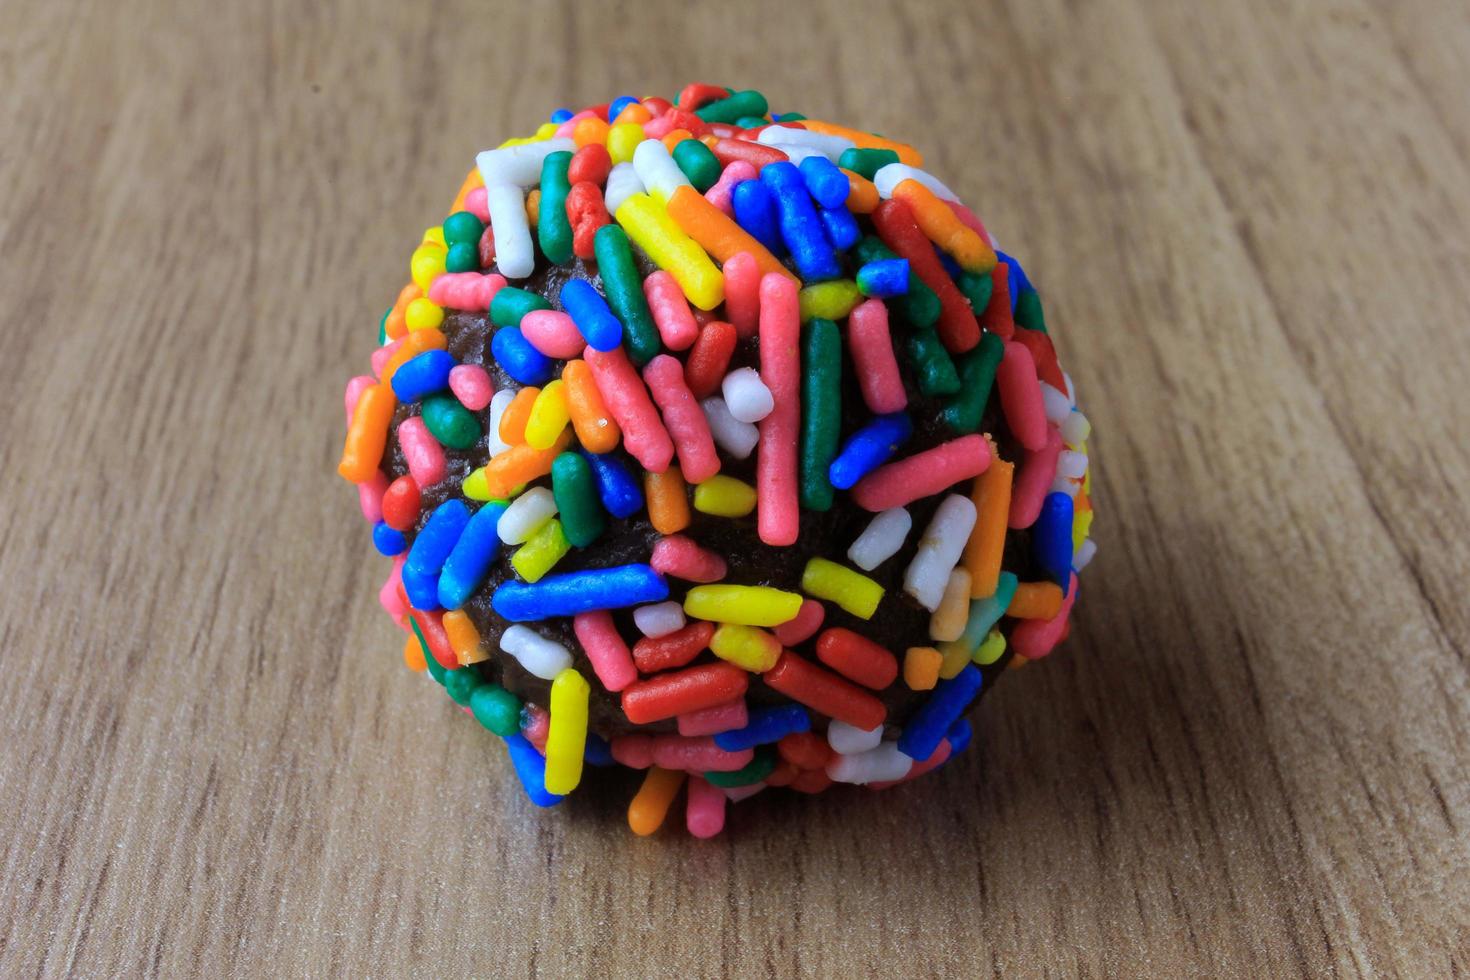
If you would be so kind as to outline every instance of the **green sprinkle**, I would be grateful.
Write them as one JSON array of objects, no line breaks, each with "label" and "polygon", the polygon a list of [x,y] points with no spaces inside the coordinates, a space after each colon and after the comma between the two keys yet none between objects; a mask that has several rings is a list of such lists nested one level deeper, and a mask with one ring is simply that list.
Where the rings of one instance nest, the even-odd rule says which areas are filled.
[{"label": "green sprinkle", "polygon": [[468,211],[456,211],[443,222],[443,230],[446,246],[463,243],[477,246],[484,230],[484,225],[476,215]]},{"label": "green sprinkle", "polygon": [[379,346],[385,345],[387,341],[386,328],[386,321],[388,317],[392,312],[392,307],[384,311],[384,315],[380,318],[379,331]]},{"label": "green sprinkle", "polygon": [[477,244],[464,242],[458,242],[449,246],[446,256],[446,271],[452,273],[478,271],[479,267],[479,252]]},{"label": "green sprinkle", "polygon": [[828,475],[829,468],[837,453],[840,434],[842,341],[838,325],[830,319],[816,318],[807,323],[802,339],[802,358],[801,399],[802,420],[799,468],[799,493],[801,507],[825,512],[833,505],[834,491]]},{"label": "green sprinkle", "polygon": [[703,777],[711,784],[718,787],[729,788],[754,784],[766,778],[774,770],[776,763],[776,750],[768,744],[757,747],[751,762],[741,769],[731,772],[706,772]]},{"label": "green sprinkle", "polygon": [[592,544],[605,529],[605,520],[590,465],[582,456],[573,452],[565,452],[557,456],[552,465],[553,493],[566,539],[574,546],[581,548]]},{"label": "green sprinkle", "polygon": [[447,671],[444,681],[446,692],[455,703],[462,706],[469,705],[475,690],[483,684],[478,671],[467,665],[458,669]]},{"label": "green sprinkle", "polygon": [[963,355],[959,366],[960,392],[942,411],[942,419],[957,433],[971,433],[979,431],[998,367],[1004,354],[1005,344],[998,336],[986,331],[977,346]]},{"label": "green sprinkle", "polygon": [[474,414],[467,409],[454,397],[440,394],[428,397],[422,402],[422,415],[424,423],[429,431],[441,444],[452,449],[463,450],[473,447],[482,435],[481,426]]},{"label": "green sprinkle", "polygon": [[954,364],[935,331],[930,328],[914,329],[904,341],[905,349],[918,375],[918,383],[921,393],[927,396],[955,395],[960,391],[960,380]]},{"label": "green sprinkle", "polygon": [[711,149],[698,139],[690,138],[681,141],[675,148],[672,155],[674,162],[699,192],[704,193],[718,181],[722,170],[721,165]]},{"label": "green sprinkle", "polygon": [[1038,292],[1034,289],[1025,289],[1020,292],[1014,313],[1014,321],[1017,326],[1046,333],[1047,331],[1043,309]]},{"label": "green sprinkle", "polygon": [[551,304],[544,298],[533,292],[511,286],[503,286],[495,294],[491,302],[489,311],[491,320],[496,326],[518,326],[525,314],[535,310],[551,310]]},{"label": "green sprinkle", "polygon": [[780,114],[780,122],[799,121],[809,118],[800,112],[793,111]]},{"label": "green sprinkle", "polygon": [[898,154],[890,149],[864,149],[855,147],[844,150],[838,159],[837,166],[855,172],[871,181],[879,168],[888,164],[900,162]]},{"label": "green sprinkle", "polygon": [[608,224],[598,230],[594,238],[594,252],[609,305],[624,325],[624,344],[633,363],[640,367],[661,351],[661,340],[642,288],[642,280],[636,269],[626,232],[616,224]]},{"label": "green sprinkle", "polygon": [[484,727],[499,736],[506,737],[520,732],[521,701],[517,697],[498,685],[487,683],[476,688],[470,697],[469,706],[474,717]]},{"label": "green sprinkle", "polygon": [[770,121],[763,117],[753,116],[747,116],[736,120],[735,125],[743,129],[753,129],[768,125]]},{"label": "green sprinkle", "polygon": [[419,643],[428,671],[435,681],[444,684],[448,672],[433,656],[416,620],[410,616],[409,621],[414,635]]},{"label": "green sprinkle", "polygon": [[[909,275],[908,290],[905,294],[889,299],[890,309],[912,326],[918,328],[932,327],[938,321],[941,305],[937,296],[911,269]],[[854,255],[860,265],[877,260],[899,258],[897,254],[893,252],[876,236],[866,236],[853,248]]]},{"label": "green sprinkle", "polygon": [[991,274],[964,271],[954,280],[962,294],[966,297],[973,311],[977,316],[983,314],[990,301],[993,292],[994,282]]},{"label": "green sprinkle", "polygon": [[566,201],[570,188],[568,172],[572,155],[571,151],[556,151],[544,157],[541,174],[541,192],[538,215],[537,235],[542,251],[552,264],[563,265],[572,261],[573,234],[566,210]]},{"label": "green sprinkle", "polygon": [[735,124],[743,117],[765,117],[768,110],[767,98],[761,93],[752,89],[733,93],[726,98],[705,104],[695,111],[695,115],[705,122]]}]

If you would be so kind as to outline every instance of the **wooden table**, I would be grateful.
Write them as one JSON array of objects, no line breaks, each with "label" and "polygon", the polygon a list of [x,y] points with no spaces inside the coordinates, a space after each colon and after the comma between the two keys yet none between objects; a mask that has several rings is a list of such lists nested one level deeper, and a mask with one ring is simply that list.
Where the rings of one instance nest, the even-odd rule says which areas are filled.
[{"label": "wooden table", "polygon": [[[0,293],[8,302],[0,367],[0,657],[0,975],[691,976],[1464,974],[1470,967],[1470,712],[1467,707],[1470,316],[1470,18],[1458,3],[1100,3],[744,4],[736,14],[665,3],[478,8],[459,4],[68,4],[19,0],[0,39]],[[911,139],[1028,264],[1096,428],[1099,558],[1088,571],[1073,639],[1060,655],[1009,676],[977,722],[982,751],[902,792],[771,797],[739,806],[724,837],[633,839],[622,826],[626,784],[579,794],[558,812],[533,812],[492,740],[399,663],[400,637],[375,607],[381,567],[333,465],[340,445],[342,380],[359,371],[420,228],[438,217],[476,150],[535,125],[549,108],[646,90],[670,94],[693,78],[761,86],[775,103]]]}]

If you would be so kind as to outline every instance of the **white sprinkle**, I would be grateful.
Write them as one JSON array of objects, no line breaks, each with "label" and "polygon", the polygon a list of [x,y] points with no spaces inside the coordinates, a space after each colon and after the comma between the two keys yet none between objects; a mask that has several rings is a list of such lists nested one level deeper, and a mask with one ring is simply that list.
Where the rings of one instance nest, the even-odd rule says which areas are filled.
[{"label": "white sprinkle", "polygon": [[914,179],[929,189],[939,198],[957,203],[960,199],[946,186],[934,176],[920,169],[900,163],[890,163],[878,169],[873,180],[882,198],[889,199],[897,185],[907,179]]},{"label": "white sprinkle", "polygon": [[515,657],[529,673],[546,680],[552,680],[563,670],[572,666],[572,656],[565,646],[542,636],[524,625],[515,624],[508,627],[501,635],[500,648]]},{"label": "white sprinkle", "polygon": [[1068,479],[1064,477],[1059,476],[1054,479],[1047,493],[1062,492],[1075,499],[1080,489],[1080,484],[1076,481]]},{"label": "white sprinkle", "polygon": [[1062,477],[1081,480],[1085,475],[1088,467],[1088,458],[1085,454],[1070,450],[1064,450],[1058,456],[1057,474]]},{"label": "white sprinkle", "polygon": [[749,798],[755,795],[765,788],[766,784],[762,781],[757,783],[741,786],[723,788],[723,792],[731,803],[736,803]]},{"label": "white sprinkle", "polygon": [[818,133],[813,131],[778,125],[763,128],[756,138],[759,143],[780,148],[784,151],[788,146],[799,147],[826,157],[835,163],[844,151],[856,147],[852,140],[840,136]]},{"label": "white sprinkle", "polygon": [[731,414],[723,398],[717,395],[705,399],[701,404],[714,440],[718,446],[733,457],[742,460],[749,457],[759,440],[759,431],[756,425],[735,419]]},{"label": "white sprinkle", "polygon": [[1043,397],[1044,407],[1046,417],[1049,422],[1060,425],[1072,411],[1070,403],[1065,394],[1054,387],[1043,381],[1040,386]]},{"label": "white sprinkle", "polygon": [[483,151],[476,155],[476,164],[486,187],[504,183],[523,188],[539,184],[544,160],[551,153],[561,151],[576,151],[576,146],[571,138],[564,137]]},{"label": "white sprinkle", "polygon": [[902,779],[909,772],[914,760],[899,751],[896,742],[881,742],[877,747],[856,755],[840,755],[827,764],[826,773],[835,782],[862,784]]},{"label": "white sprinkle", "polygon": [[646,636],[653,638],[661,637],[672,633],[684,627],[686,620],[682,606],[676,600],[641,606],[634,610],[633,615],[636,627]]},{"label": "white sprinkle", "polygon": [[615,164],[610,170],[604,195],[605,206],[610,214],[615,214],[617,210],[626,199],[637,193],[642,193],[646,190],[631,161]]},{"label": "white sprinkle", "polygon": [[976,508],[971,498],[952,493],[942,501],[921,538],[917,553],[905,572],[903,588],[931,612],[937,609],[950,574],[958,561],[976,520]]},{"label": "white sprinkle", "polygon": [[881,512],[873,517],[864,530],[848,549],[847,556],[856,565],[865,571],[872,571],[900,549],[912,527],[912,518],[905,508],[896,507]]},{"label": "white sprinkle", "polygon": [[1093,559],[1097,550],[1097,543],[1089,537],[1075,552],[1073,560],[1073,570],[1079,572]]},{"label": "white sprinkle", "polygon": [[722,380],[721,387],[725,402],[732,416],[742,422],[755,423],[765,418],[774,409],[774,399],[769,389],[761,379],[759,373],[751,368],[740,368],[727,374]]},{"label": "white sprinkle", "polygon": [[535,266],[534,252],[525,205],[525,197],[521,188],[511,183],[486,184],[487,202],[495,242],[496,264],[499,272],[509,279],[523,279],[531,275]]},{"label": "white sprinkle", "polygon": [[771,148],[779,150],[786,154],[791,163],[799,165],[801,161],[809,157],[823,157],[827,156],[820,149],[813,147],[791,142],[774,142],[768,144]]},{"label": "white sprinkle", "polygon": [[862,753],[878,746],[882,740],[883,728],[882,724],[870,730],[864,730],[842,721],[834,719],[829,722],[827,733],[827,740],[834,751],[847,755]]},{"label": "white sprinkle", "polygon": [[505,410],[514,399],[516,392],[507,388],[497,391],[490,401],[487,439],[489,456],[493,457],[509,449],[510,445],[501,440],[499,433],[501,418]]},{"label": "white sprinkle", "polygon": [[551,491],[544,487],[536,487],[527,491],[512,502],[497,522],[497,532],[502,541],[509,545],[523,544],[555,515],[558,509]]},{"label": "white sprinkle", "polygon": [[632,163],[637,175],[652,197],[661,202],[666,202],[680,186],[689,186],[690,182],[673,160],[669,150],[660,140],[646,139],[635,147]]},{"label": "white sprinkle", "polygon": [[1069,448],[1077,449],[1084,444],[1091,432],[1090,422],[1083,412],[1074,410],[1061,424],[1060,431],[1064,442]]}]

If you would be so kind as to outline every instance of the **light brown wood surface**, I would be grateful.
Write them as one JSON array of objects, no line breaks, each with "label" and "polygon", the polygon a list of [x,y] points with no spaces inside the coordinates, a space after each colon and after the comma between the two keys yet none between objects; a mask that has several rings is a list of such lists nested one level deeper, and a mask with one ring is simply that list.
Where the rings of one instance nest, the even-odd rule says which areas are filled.
[{"label": "light brown wood surface", "polygon": [[[690,4],[76,3],[10,0],[0,41],[0,665],[0,976],[281,976],[1464,975],[1470,968],[1470,735],[1466,377],[1470,377],[1470,17],[1464,4],[1070,2],[741,4],[738,14]],[[627,784],[579,794],[557,812],[532,811],[492,739],[400,664],[400,639],[374,601],[380,572],[350,490],[335,474],[344,378],[360,371],[420,229],[438,217],[477,150],[534,126],[551,107],[677,88],[696,78],[761,87],[775,104],[909,138],[1027,265],[1094,424],[1100,556],[1087,572],[1073,639],[1054,658],[1008,676],[977,719],[978,753],[900,792],[765,797],[737,806],[721,839],[632,838],[622,823]]]}]

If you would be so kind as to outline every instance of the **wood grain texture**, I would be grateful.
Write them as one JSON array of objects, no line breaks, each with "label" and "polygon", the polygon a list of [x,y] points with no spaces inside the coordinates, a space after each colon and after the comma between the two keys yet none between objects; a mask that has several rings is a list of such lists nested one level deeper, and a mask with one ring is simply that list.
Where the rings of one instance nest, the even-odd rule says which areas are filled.
[{"label": "wood grain texture", "polygon": [[[1470,17],[1461,3],[1074,1],[743,4],[737,14],[689,4],[93,4],[12,0],[0,38],[0,294],[8,300],[0,365],[0,976],[249,976],[1463,975],[1470,970],[1470,604],[1470,454],[1467,450],[1470,294]],[[334,466],[344,378],[359,371],[421,227],[437,218],[476,150],[534,125],[547,109],[639,90],[671,93],[693,78],[761,86],[777,103],[910,139],[1028,265],[1096,428],[1099,557],[1087,573],[1074,637],[1059,656],[1009,676],[978,719],[980,752],[903,791],[760,798],[737,807],[722,839],[627,836],[624,783],[576,795],[558,813],[532,813],[491,739],[398,663],[399,636],[375,608],[380,567]]]}]

